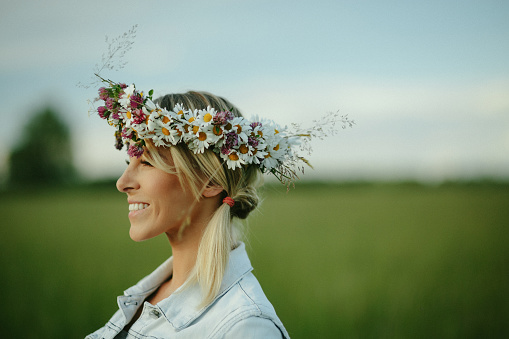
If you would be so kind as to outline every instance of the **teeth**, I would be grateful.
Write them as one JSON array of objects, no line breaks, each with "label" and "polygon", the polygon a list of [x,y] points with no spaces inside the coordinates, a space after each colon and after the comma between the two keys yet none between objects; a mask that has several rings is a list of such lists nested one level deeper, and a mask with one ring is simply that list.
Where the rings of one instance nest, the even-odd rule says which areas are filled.
[{"label": "teeth", "polygon": [[133,211],[142,210],[148,207],[150,205],[146,204],[140,203],[135,203],[133,204],[129,204],[129,211]]}]

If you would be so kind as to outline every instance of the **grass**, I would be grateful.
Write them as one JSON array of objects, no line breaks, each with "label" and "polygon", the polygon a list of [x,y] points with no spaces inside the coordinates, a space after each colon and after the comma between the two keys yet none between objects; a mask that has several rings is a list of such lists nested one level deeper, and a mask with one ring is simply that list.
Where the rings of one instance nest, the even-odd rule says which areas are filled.
[{"label": "grass", "polygon": [[[301,185],[287,194],[284,189],[268,186],[263,193],[265,198],[259,210],[251,216],[248,226],[248,250],[258,279],[293,338],[452,338],[509,338],[509,299],[506,290],[509,285],[509,185],[448,185],[433,187],[414,185],[322,185]],[[0,200],[0,212],[3,218],[0,234],[2,283],[0,296],[4,302],[0,322],[4,338],[80,338],[102,326],[116,310],[116,296],[152,270],[171,254],[166,238],[160,237],[140,244],[129,240],[126,199],[112,188],[106,189],[100,187],[4,194]]]}]

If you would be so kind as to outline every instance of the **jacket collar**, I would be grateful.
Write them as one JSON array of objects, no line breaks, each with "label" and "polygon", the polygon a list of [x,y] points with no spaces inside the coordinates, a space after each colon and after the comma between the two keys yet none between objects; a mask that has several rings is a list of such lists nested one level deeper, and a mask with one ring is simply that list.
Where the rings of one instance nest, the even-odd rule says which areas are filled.
[{"label": "jacket collar", "polygon": [[[199,308],[202,298],[202,294],[200,286],[195,283],[189,286],[187,282],[178,289],[169,297],[158,303],[157,306],[176,330],[180,330],[186,327],[202,314],[219,298],[247,274],[252,271],[252,267],[246,252],[244,243],[240,242],[238,247],[230,252],[228,265],[223,278],[219,293],[212,302],[203,307]],[[171,275],[173,267],[173,256],[161,265],[152,273],[144,278],[136,285],[128,289],[124,292],[125,296],[135,296],[139,299],[143,300],[152,293]]]}]

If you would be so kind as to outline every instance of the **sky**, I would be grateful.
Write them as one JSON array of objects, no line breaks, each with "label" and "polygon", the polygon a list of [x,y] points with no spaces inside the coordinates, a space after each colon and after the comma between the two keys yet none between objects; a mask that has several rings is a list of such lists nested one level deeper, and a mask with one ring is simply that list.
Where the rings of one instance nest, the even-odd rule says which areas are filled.
[{"label": "sky", "polygon": [[89,114],[89,99],[95,98],[97,88],[82,89],[75,84],[89,81],[108,46],[104,37],[115,38],[138,24],[134,47],[125,56],[126,65],[122,70],[103,72],[103,76],[118,82],[133,83],[140,89],[154,89],[155,96],[191,90],[203,90],[228,98],[248,117],[255,115],[272,119],[283,126],[295,122],[306,126],[327,113],[338,111],[356,121],[356,125],[313,144],[314,152],[308,158],[315,167],[303,176],[308,179],[365,180],[416,180],[430,182],[459,179],[492,178],[509,179],[509,1],[421,1],[283,1],[279,0],[141,1],[2,1],[0,28],[0,88],[2,95],[0,146],[0,175],[6,176],[10,150],[24,140],[23,127],[37,111],[48,106],[54,107],[71,129],[75,164],[84,177],[92,179],[110,178],[120,175],[125,167],[126,152],[114,150],[113,130],[94,114]]}]

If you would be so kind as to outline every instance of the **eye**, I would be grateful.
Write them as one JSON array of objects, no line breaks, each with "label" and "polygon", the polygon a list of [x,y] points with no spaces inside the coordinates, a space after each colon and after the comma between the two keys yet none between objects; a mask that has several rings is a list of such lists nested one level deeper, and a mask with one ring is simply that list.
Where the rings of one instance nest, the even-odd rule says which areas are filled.
[{"label": "eye", "polygon": [[128,166],[130,163],[130,161],[126,159],[125,161]]},{"label": "eye", "polygon": [[142,159],[141,164],[148,166],[153,167],[151,163],[145,160],[143,160]]}]

